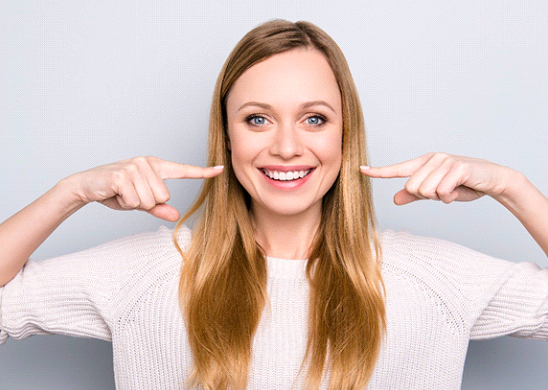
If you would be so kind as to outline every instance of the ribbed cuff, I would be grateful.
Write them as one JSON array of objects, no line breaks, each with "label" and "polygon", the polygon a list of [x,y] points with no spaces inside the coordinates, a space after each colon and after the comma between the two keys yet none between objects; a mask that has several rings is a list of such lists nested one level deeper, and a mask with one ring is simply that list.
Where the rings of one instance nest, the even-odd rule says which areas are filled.
[{"label": "ribbed cuff", "polygon": [[2,299],[3,295],[4,287],[0,287],[0,346],[4,344],[6,341],[8,337],[7,333],[3,330],[2,323]]}]

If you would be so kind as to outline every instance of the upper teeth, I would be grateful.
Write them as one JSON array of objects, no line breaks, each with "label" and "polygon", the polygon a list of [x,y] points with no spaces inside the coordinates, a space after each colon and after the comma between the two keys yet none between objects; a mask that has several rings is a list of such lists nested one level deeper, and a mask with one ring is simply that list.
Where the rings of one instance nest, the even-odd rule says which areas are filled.
[{"label": "upper teeth", "polygon": [[292,180],[304,177],[305,176],[310,172],[310,169],[306,170],[296,171],[283,172],[279,171],[269,171],[263,170],[266,175],[272,179],[277,180],[285,181]]}]

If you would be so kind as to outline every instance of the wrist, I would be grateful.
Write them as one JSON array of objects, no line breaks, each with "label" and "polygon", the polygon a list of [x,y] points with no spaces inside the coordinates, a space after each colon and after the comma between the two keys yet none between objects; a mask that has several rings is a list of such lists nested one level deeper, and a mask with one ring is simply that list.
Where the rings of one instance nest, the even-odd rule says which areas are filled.
[{"label": "wrist", "polygon": [[511,211],[514,212],[521,208],[523,202],[527,203],[529,196],[528,194],[538,190],[535,188],[525,175],[512,169],[508,169],[504,187],[500,192],[500,193],[493,197]]},{"label": "wrist", "polygon": [[58,202],[59,207],[70,215],[90,202],[86,201],[80,192],[79,189],[78,183],[75,176],[72,175],[59,181],[50,191],[54,196]]}]

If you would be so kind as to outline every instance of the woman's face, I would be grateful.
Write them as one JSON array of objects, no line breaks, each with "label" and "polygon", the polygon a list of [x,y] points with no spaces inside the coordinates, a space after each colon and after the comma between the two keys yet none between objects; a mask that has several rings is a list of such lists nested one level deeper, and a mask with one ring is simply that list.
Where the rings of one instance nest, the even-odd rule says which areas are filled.
[{"label": "woman's face", "polygon": [[253,212],[263,211],[281,215],[293,215],[309,211],[320,212],[322,199],[337,178],[341,166],[342,132],[342,107],[340,91],[331,67],[322,53],[313,49],[296,49],[267,58],[246,70],[234,84],[227,99],[228,134],[234,172],[239,181],[251,196]]}]

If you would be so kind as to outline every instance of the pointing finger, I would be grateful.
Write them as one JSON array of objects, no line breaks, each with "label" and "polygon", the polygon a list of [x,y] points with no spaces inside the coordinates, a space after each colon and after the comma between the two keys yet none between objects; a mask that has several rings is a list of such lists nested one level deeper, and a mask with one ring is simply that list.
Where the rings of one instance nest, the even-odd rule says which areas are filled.
[{"label": "pointing finger", "polygon": [[364,174],[370,177],[379,178],[395,178],[408,177],[412,175],[427,161],[432,157],[432,154],[430,153],[417,158],[400,163],[388,166],[380,167],[372,167],[360,166],[360,171]]},{"label": "pointing finger", "polygon": [[210,178],[219,175],[223,170],[224,166],[208,167],[207,168],[166,161],[162,161],[155,165],[155,168],[162,179],[175,179],[192,178],[196,179],[203,178]]}]

